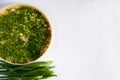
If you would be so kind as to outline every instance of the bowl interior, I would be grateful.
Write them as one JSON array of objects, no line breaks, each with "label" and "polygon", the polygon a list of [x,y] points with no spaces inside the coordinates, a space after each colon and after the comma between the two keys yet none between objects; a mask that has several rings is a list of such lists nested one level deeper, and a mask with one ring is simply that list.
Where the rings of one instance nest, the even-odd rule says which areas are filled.
[{"label": "bowl interior", "polygon": [[[1,29],[0,34],[1,35],[0,38],[1,38],[0,43],[0,48],[3,50],[0,50],[0,55],[1,59],[2,59],[8,62],[16,64],[21,64],[30,63],[41,57],[46,51],[48,48],[50,44],[51,40],[52,33],[51,32],[51,27],[48,19],[43,12],[36,8],[30,5],[26,4],[12,4],[5,7],[0,10],[0,21],[1,25],[0,26]],[[1,26],[5,26],[3,27],[1,27]],[[5,36],[4,38],[2,37]]]}]

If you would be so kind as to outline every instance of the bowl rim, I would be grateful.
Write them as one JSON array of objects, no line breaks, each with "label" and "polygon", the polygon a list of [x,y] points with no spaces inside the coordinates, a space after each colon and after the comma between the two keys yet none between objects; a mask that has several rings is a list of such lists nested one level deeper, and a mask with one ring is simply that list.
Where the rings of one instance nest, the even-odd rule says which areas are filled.
[{"label": "bowl rim", "polygon": [[0,56],[0,60],[1,60],[14,65],[23,65],[30,64],[36,62],[36,60],[37,60],[43,56],[46,52],[50,46],[50,45],[52,41],[52,30],[50,22],[48,18],[43,11],[42,11],[38,8],[30,4],[22,3],[13,3],[9,4],[0,9],[0,14],[4,14],[4,11],[5,13],[7,9],[14,8],[18,8],[22,6],[24,6],[32,8],[36,10],[42,14],[45,18],[49,24],[50,30],[50,34],[51,34],[49,42],[46,46],[46,47],[43,53],[41,53],[41,55],[36,59],[32,61],[25,63],[14,63],[6,60],[1,57]]}]

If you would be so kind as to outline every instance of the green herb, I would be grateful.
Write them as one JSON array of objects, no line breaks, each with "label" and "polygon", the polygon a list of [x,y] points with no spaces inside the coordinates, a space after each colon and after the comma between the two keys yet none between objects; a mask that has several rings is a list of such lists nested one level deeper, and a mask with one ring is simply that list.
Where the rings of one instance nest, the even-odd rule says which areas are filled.
[{"label": "green herb", "polygon": [[52,70],[53,67],[54,69],[54,66],[50,66],[52,63],[52,61],[44,62],[35,62],[30,64],[22,65],[16,65],[5,62],[0,60],[0,80],[37,80],[46,79],[51,77],[55,77],[56,75]]},{"label": "green herb", "polygon": [[3,59],[13,63],[25,63],[36,60],[38,58],[43,54],[45,50],[48,46],[50,42],[51,36],[51,31],[50,26],[47,20],[43,14],[39,12],[35,9],[23,6],[15,9],[8,9],[5,14],[1,14],[0,17],[0,57],[3,58]]}]

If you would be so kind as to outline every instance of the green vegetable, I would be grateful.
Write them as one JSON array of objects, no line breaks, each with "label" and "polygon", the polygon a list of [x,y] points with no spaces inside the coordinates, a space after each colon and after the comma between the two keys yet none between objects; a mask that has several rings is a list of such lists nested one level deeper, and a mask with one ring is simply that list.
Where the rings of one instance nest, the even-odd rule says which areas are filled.
[{"label": "green vegetable", "polygon": [[22,65],[16,65],[5,62],[1,60],[0,61],[0,80],[37,80],[46,79],[50,77],[54,77],[56,76],[52,70],[53,67],[54,69],[54,66],[50,66],[52,63],[52,61],[44,62],[35,62],[30,64]]},{"label": "green vegetable", "polygon": [[48,46],[50,42],[51,36],[51,31],[50,26],[48,21],[43,14],[39,12],[35,9],[29,7],[23,6],[17,8],[15,9],[11,9],[13,8],[6,10],[6,14],[1,14],[0,17],[0,57],[3,58],[3,59],[13,63],[25,63],[33,61],[40,57],[44,52],[45,50]]}]

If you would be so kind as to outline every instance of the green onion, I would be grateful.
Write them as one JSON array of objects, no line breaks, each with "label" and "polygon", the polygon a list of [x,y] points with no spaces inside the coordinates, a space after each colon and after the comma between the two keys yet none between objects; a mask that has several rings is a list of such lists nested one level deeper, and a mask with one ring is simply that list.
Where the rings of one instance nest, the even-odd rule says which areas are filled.
[{"label": "green onion", "polygon": [[52,69],[56,66],[51,66],[52,62],[53,61],[49,61],[45,62],[46,61],[42,62],[36,62],[28,64],[22,65],[16,65],[8,63],[4,61],[0,60],[0,73],[1,77],[0,75],[0,80],[37,80],[46,79],[48,78],[57,76],[56,73],[55,75],[53,70]]}]

